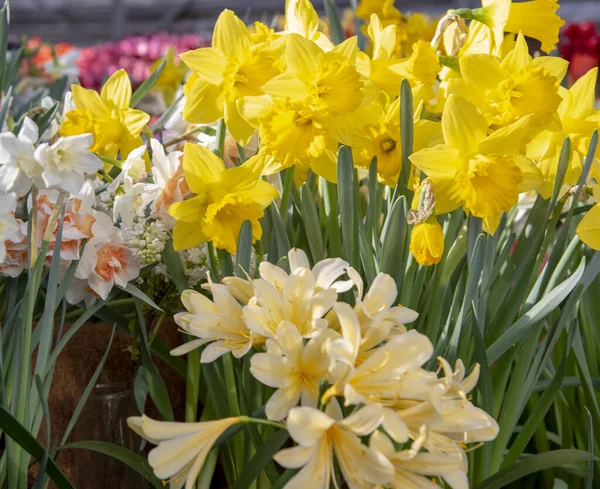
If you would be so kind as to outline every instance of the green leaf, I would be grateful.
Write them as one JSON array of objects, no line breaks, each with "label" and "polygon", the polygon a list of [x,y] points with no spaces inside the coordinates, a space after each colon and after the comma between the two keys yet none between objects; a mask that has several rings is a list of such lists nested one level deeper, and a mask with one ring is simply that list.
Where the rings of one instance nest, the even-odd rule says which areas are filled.
[{"label": "green leaf", "polygon": [[12,104],[13,97],[12,96],[12,87],[10,87],[7,92],[0,108],[0,128],[4,125],[7,115]]},{"label": "green leaf", "polygon": [[46,397],[44,395],[44,388],[40,376],[36,374],[35,379],[35,386],[42,406],[44,423],[45,423],[45,443],[43,456],[40,465],[40,469],[34,484],[33,489],[41,489],[45,483],[45,478],[44,474],[46,470],[50,449],[51,429],[50,416]]},{"label": "green leaf", "polygon": [[53,100],[61,100],[67,86],[68,81],[68,77],[69,76],[65,75],[56,79],[53,83],[50,88],[49,95]]},{"label": "green leaf", "polygon": [[140,86],[133,94],[131,98],[130,107],[135,108],[152,89],[155,85],[161,76],[166,64],[164,59],[157,68]]},{"label": "green leaf", "polygon": [[315,200],[315,196],[307,183],[301,187],[300,192],[301,199],[300,203],[300,207],[302,218],[302,222],[306,230],[309,247],[314,263],[323,260],[325,257],[319,218]]},{"label": "green leaf", "polygon": [[[273,223],[275,240],[275,253],[274,257],[270,252],[267,260],[273,264],[277,264],[281,258],[287,257],[290,247],[288,236],[278,208],[273,202],[269,207],[270,216]],[[287,267],[289,272],[289,267],[287,263],[282,264],[283,269]]]},{"label": "green leaf", "polygon": [[10,87],[14,85],[18,80],[18,73],[21,63],[23,57],[24,49],[26,49],[22,46],[17,49],[18,50],[12,52],[9,61],[3,74],[3,83],[2,90],[5,91]]},{"label": "green leaf", "polygon": [[585,451],[570,449],[564,449],[533,455],[519,461],[495,474],[474,487],[474,489],[502,489],[506,487],[511,483],[529,475],[544,470],[567,465],[586,462],[591,459],[596,460],[594,456]]},{"label": "green leaf", "polygon": [[334,44],[338,44],[342,43],[345,39],[345,35],[341,23],[339,11],[336,5],[334,0],[325,0],[324,4],[326,13],[328,17],[331,30],[331,37]]},{"label": "green leaf", "polygon": [[157,488],[164,487],[162,483],[154,474],[146,459],[142,456],[133,452],[126,448],[112,443],[95,440],[90,440],[86,441],[77,441],[64,446],[60,449],[84,449],[107,455],[124,463],[139,474]]},{"label": "green leaf", "polygon": [[133,298],[136,308],[141,339],[140,343],[141,361],[145,369],[145,379],[150,396],[162,417],[167,421],[174,421],[174,416],[167,387],[152,359],[149,347],[145,321],[142,311],[140,302],[137,298]]},{"label": "green leaf", "polygon": [[285,471],[283,475],[271,486],[271,489],[282,489],[287,483],[298,471],[298,469],[290,469]]},{"label": "green leaf", "polygon": [[67,440],[79,417],[88,398],[97,382],[98,379],[110,351],[116,327],[116,325],[114,325],[107,347],[103,356],[98,364],[94,373],[90,379],[72,415],[61,441],[60,445],[64,445]]},{"label": "green leaf", "polygon": [[553,192],[551,200],[551,204],[550,208],[554,209],[555,206],[558,199],[559,193],[563,183],[571,156],[571,141],[569,137],[566,137],[563,142],[558,162],[557,172],[554,184]]},{"label": "green leaf", "polygon": [[236,275],[243,278],[249,273],[250,267],[252,247],[252,230],[250,221],[246,220],[242,225],[238,240],[238,247],[236,255]]},{"label": "green leaf", "polygon": [[40,117],[35,120],[38,127],[39,138],[41,138],[46,130],[50,125],[54,118],[58,112],[59,104],[57,101],[53,106],[49,109]]},{"label": "green leaf", "polygon": [[248,463],[234,484],[231,489],[249,489],[255,479],[256,480],[265,467],[273,460],[273,456],[281,449],[288,439],[289,435],[287,431],[282,430],[274,433],[268,440],[264,441],[256,453]]},{"label": "green leaf", "polygon": [[170,278],[176,286],[180,294],[181,293],[190,287],[185,276],[183,265],[179,254],[174,250],[172,241],[170,238],[166,243],[162,255],[163,260],[167,268]]},{"label": "green leaf", "polygon": [[413,101],[412,92],[409,82],[403,78],[400,88],[400,121],[402,152],[402,165],[398,181],[394,192],[392,201],[396,200],[400,195],[405,195],[410,203],[412,197],[412,192],[407,189],[411,167],[411,163],[409,158],[413,151],[414,131]]},{"label": "green leaf", "polygon": [[4,88],[7,75],[7,68],[6,60],[8,45],[8,33],[9,29],[8,12],[9,5],[7,2],[0,11],[0,60],[1,80],[0,87]]},{"label": "green leaf", "polygon": [[569,295],[579,282],[583,275],[585,268],[585,264],[583,260],[572,276],[567,279],[553,289],[547,294],[534,306],[521,317],[498,338],[487,350],[488,361],[492,364],[497,360],[516,343],[525,337],[533,327],[559,306],[562,301]]},{"label": "green leaf", "polygon": [[407,237],[408,227],[406,220],[407,207],[405,197],[403,195],[395,201],[385,223],[381,238],[382,249],[379,268],[381,272],[389,274],[396,280],[402,272],[402,269],[404,265],[399,257],[404,256],[404,249]]},{"label": "green leaf", "polygon": [[338,203],[341,222],[342,244],[343,244],[344,258],[356,270],[360,271],[359,233],[358,226],[358,208],[355,196],[356,190],[355,174],[351,152],[347,146],[341,146],[338,152],[338,165],[337,169],[338,187]]},{"label": "green leaf", "polygon": [[[0,406],[0,429],[4,431],[5,435],[19,445],[39,462],[43,459],[44,453],[44,449],[37,441],[10,413]],[[75,489],[62,471],[56,464],[52,458],[48,458],[45,470],[48,475],[59,489]]]},{"label": "green leaf", "polygon": [[161,312],[165,312],[143,292],[130,282],[128,282],[126,287],[118,287],[128,293],[132,296],[137,298],[156,310]]}]

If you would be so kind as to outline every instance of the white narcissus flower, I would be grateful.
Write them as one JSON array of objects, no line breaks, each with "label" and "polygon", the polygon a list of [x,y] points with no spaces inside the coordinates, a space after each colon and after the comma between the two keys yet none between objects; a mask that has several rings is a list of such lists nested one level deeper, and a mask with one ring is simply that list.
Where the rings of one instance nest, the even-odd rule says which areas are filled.
[{"label": "white narcissus flower", "polygon": [[176,487],[182,487],[184,480],[186,489],[193,489],[198,475],[204,464],[205,460],[217,439],[230,427],[240,422],[240,417],[226,418],[214,421],[190,423],[156,421],[145,416],[139,417],[131,417],[127,419],[128,426],[145,439],[158,446],[151,450],[148,456],[148,461],[157,478],[164,480],[170,480],[175,483]]},{"label": "white narcissus flower", "polygon": [[288,255],[290,270],[289,275],[281,268],[264,261],[259,266],[260,278],[254,281],[254,296],[244,308],[243,315],[249,328],[264,337],[274,337],[280,321],[288,321],[295,325],[303,338],[314,336],[318,331],[327,328],[328,322],[324,317],[337,300],[338,293],[348,291],[354,284],[351,280],[343,281],[338,280],[346,271],[348,263],[338,258],[325,259],[319,262],[311,269],[305,253],[298,249],[291,249]]},{"label": "white narcissus flower", "polygon": [[89,148],[93,143],[93,137],[90,133],[74,136],[60,137],[54,144],[43,143],[35,150],[35,157],[37,161],[43,168],[41,176],[46,187],[62,189],[73,194],[79,194],[85,182],[85,175],[93,175],[104,166],[102,162],[95,154],[89,152]]},{"label": "white narcissus flower", "polygon": [[15,218],[14,214],[16,207],[16,197],[12,194],[0,195],[0,262],[4,262],[7,256],[6,241],[17,242],[20,240],[20,236],[19,227]]},{"label": "white narcissus flower", "polygon": [[146,146],[140,146],[132,151],[124,162],[122,169],[118,176],[113,180],[107,189],[108,192],[118,192],[114,199],[113,210],[113,221],[116,223],[119,217],[126,226],[131,227],[133,226],[134,217],[143,204],[143,200],[141,196],[145,188],[145,184],[136,181],[140,180],[145,172],[146,164],[143,157],[146,150]]},{"label": "white narcissus flower", "polygon": [[331,402],[326,413],[310,407],[296,407],[291,409],[286,423],[290,436],[299,446],[281,450],[274,457],[279,464],[290,469],[301,469],[284,487],[288,489],[328,489],[334,476],[333,458],[335,454],[342,476],[350,489],[359,489],[371,487],[378,484],[387,485],[394,479],[395,470],[391,462],[379,452],[361,443],[360,437],[371,435],[383,421],[380,411],[370,406],[362,407],[343,420],[340,409],[335,410],[336,403]]},{"label": "white narcissus flower", "polygon": [[[140,268],[131,251],[123,242],[121,231],[113,226],[107,236],[99,237],[95,236],[87,241],[74,276],[87,283],[87,287],[102,299],[106,299],[114,286],[126,287],[128,282],[138,277]],[[86,291],[86,287],[74,280],[69,288],[73,295],[66,298],[72,303],[76,303],[85,298],[80,295]]]},{"label": "white narcissus flower", "polygon": [[329,378],[329,371],[330,359],[326,352],[324,347],[326,343],[340,335],[332,330],[324,330],[320,332],[305,344],[298,330],[294,324],[284,321],[278,326],[275,338],[266,340],[267,353],[258,353],[252,356],[250,370],[253,376],[264,384],[278,389],[270,398],[266,405],[266,411],[267,418],[276,421],[284,419],[290,410],[300,402],[304,406],[316,407],[319,395],[320,383]]},{"label": "white narcissus flower", "polygon": [[26,195],[31,188],[33,179],[38,182],[43,170],[34,157],[35,150],[34,145],[38,138],[38,126],[29,117],[25,117],[21,128],[17,137],[11,132],[4,132],[0,134],[0,191],[7,193],[14,192],[19,197]]},{"label": "white narcissus flower", "polygon": [[231,294],[225,285],[209,282],[209,286],[214,302],[198,292],[191,290],[184,291],[181,297],[182,302],[187,312],[178,313],[174,317],[176,323],[182,330],[198,339],[186,343],[172,351],[171,355],[182,355],[205,344],[210,343],[203,351],[201,357],[201,363],[210,363],[229,351],[237,358],[244,356],[252,347],[253,343],[257,338],[247,327],[242,318],[242,306]]}]

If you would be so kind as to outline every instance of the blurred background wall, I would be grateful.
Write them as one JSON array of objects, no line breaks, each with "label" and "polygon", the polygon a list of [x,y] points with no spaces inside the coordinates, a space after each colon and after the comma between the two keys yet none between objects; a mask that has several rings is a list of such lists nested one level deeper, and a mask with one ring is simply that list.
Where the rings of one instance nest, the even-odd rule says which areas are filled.
[{"label": "blurred background wall", "polygon": [[[282,13],[285,1],[281,0],[12,0],[11,31],[12,41],[16,42],[23,35],[38,36],[48,42],[69,42],[81,46],[119,39],[126,35],[136,35],[162,31],[197,34],[210,36],[215,19],[223,8],[229,8],[250,20],[265,20],[269,23],[275,14]],[[480,0],[396,0],[396,7],[403,11],[420,11],[437,15],[451,8],[480,6]],[[569,21],[600,20],[600,0],[561,0],[561,16]],[[339,8],[350,5],[350,0],[335,0]],[[314,6],[323,12],[323,0],[314,0]]]}]

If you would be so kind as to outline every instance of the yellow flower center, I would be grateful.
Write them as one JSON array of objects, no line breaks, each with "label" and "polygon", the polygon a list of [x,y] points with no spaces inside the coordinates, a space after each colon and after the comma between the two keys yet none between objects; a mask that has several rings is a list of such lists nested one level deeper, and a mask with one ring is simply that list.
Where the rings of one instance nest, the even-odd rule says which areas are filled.
[{"label": "yellow flower center", "polygon": [[494,109],[491,122],[499,126],[504,126],[512,123],[529,114],[533,114],[538,124],[548,124],[556,112],[562,100],[558,93],[559,81],[542,67],[534,68],[528,65],[504,81],[498,86],[497,99],[492,104]]},{"label": "yellow flower center", "polygon": [[321,67],[320,74],[315,85],[315,91],[319,104],[330,110],[332,114],[336,114],[355,111],[362,102],[363,95],[361,90],[364,85],[356,68],[347,61],[334,59],[335,60],[326,60]]}]

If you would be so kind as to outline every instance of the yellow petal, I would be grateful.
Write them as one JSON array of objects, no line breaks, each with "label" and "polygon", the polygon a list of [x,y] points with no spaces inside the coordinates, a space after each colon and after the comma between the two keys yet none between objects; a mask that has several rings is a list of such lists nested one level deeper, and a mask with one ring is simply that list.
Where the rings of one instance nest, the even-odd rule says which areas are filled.
[{"label": "yellow petal", "polygon": [[85,89],[78,85],[72,85],[72,95],[74,103],[78,110],[83,111],[89,111],[93,117],[108,117],[110,113],[106,105],[97,92],[93,90]]},{"label": "yellow petal", "polygon": [[485,155],[493,153],[508,155],[523,152],[525,143],[528,143],[532,136],[533,119],[533,115],[529,115],[508,126],[499,129],[492,134],[479,144],[479,153]]},{"label": "yellow petal", "polygon": [[308,87],[300,80],[296,74],[290,73],[284,73],[273,78],[263,85],[262,89],[265,93],[274,97],[284,98],[288,97],[292,101],[304,101],[310,94]]},{"label": "yellow petal", "polygon": [[576,233],[583,242],[594,250],[600,250],[600,205],[596,205],[590,209],[580,222],[576,229]]},{"label": "yellow petal", "polygon": [[519,192],[525,192],[536,189],[543,183],[543,176],[538,166],[525,156],[520,155],[515,157],[515,162],[519,169],[521,170],[522,180],[518,187]]},{"label": "yellow petal", "polygon": [[206,198],[203,196],[196,196],[184,201],[175,203],[170,206],[169,207],[168,211],[171,216],[178,221],[189,223],[195,223],[196,226],[199,227],[198,221],[202,219],[202,215],[206,206]]},{"label": "yellow petal", "polygon": [[542,44],[542,50],[548,53],[552,51],[559,40],[559,32],[564,22],[555,12],[559,7],[557,0],[532,0],[534,1],[516,2],[512,2],[510,6],[510,13],[505,26],[505,31],[514,33],[523,32],[524,35],[540,40]]},{"label": "yellow petal", "polygon": [[462,188],[454,179],[436,179],[432,178],[431,180],[433,185],[434,194],[436,199],[435,210],[436,215],[445,214],[451,212],[460,207],[462,203],[460,195]]},{"label": "yellow petal", "polygon": [[234,138],[242,147],[247,145],[254,132],[254,128],[242,117],[238,109],[235,101],[227,101],[225,104],[225,111],[224,116],[226,125],[231,134]]},{"label": "yellow petal", "polygon": [[247,96],[237,100],[237,108],[244,119],[255,128],[259,127],[258,118],[267,110],[268,110],[272,103],[271,97],[267,95],[263,95],[259,96]]},{"label": "yellow petal", "polygon": [[540,56],[533,59],[532,63],[534,68],[540,67],[544,68],[552,75],[556,77],[559,82],[561,82],[567,73],[569,62],[561,58],[553,56]]},{"label": "yellow petal", "polygon": [[451,95],[448,99],[442,117],[442,129],[446,143],[463,152],[469,154],[474,154],[477,150],[478,145],[486,136],[488,125],[486,119],[477,109],[473,104],[461,97]]},{"label": "yellow petal", "polygon": [[331,52],[332,53],[338,54],[349,61],[353,65],[355,64],[358,51],[358,45],[357,38],[358,37],[354,36],[347,39],[340,44],[335,47]]},{"label": "yellow petal", "polygon": [[596,83],[597,79],[598,68],[593,68],[587,72],[584,76],[578,79],[569,90],[571,96],[570,105],[570,109],[568,112],[569,117],[576,119],[583,117],[588,112],[594,108]]},{"label": "yellow petal", "polygon": [[189,222],[177,221],[174,226],[173,231],[173,244],[175,251],[183,250],[195,247],[204,243],[208,240],[202,231],[200,224],[200,221]]},{"label": "yellow petal", "polygon": [[496,216],[483,218],[483,231],[491,235],[494,235],[500,223],[502,217],[502,213]]},{"label": "yellow petal", "polygon": [[180,55],[183,62],[192,70],[198,73],[202,78],[211,83],[218,85],[223,81],[223,74],[226,68],[227,63],[227,59],[221,50],[213,48],[202,48],[190,51]]},{"label": "yellow petal", "polygon": [[430,266],[439,263],[442,257],[444,249],[444,238],[442,229],[435,217],[431,217],[426,222],[418,223],[413,227],[410,238],[410,251],[420,265]]},{"label": "yellow petal", "polygon": [[522,33],[519,33],[514,49],[508,53],[501,63],[501,67],[508,73],[515,73],[530,63],[532,59],[529,53],[528,46]]},{"label": "yellow petal", "polygon": [[132,92],[131,83],[128,75],[126,71],[121,69],[110,76],[103,86],[101,92],[101,96],[102,100],[111,102],[118,108],[129,108]]},{"label": "yellow petal", "polygon": [[291,33],[295,33],[312,40],[317,32],[319,21],[318,15],[311,3],[307,0],[287,0],[285,11],[285,30]]},{"label": "yellow petal", "polygon": [[120,117],[122,124],[129,136],[133,138],[139,136],[141,132],[144,127],[148,122],[150,118],[148,114],[140,110],[127,108],[120,111]]},{"label": "yellow petal", "polygon": [[423,149],[414,153],[409,157],[413,165],[430,177],[439,179],[444,178],[453,178],[457,172],[463,168],[463,162],[460,157],[460,153],[458,149],[448,145],[439,145],[432,147]]},{"label": "yellow petal", "polygon": [[296,34],[291,34],[289,37],[286,50],[286,58],[288,70],[294,73],[309,76],[318,70],[319,61],[324,52],[312,41]]},{"label": "yellow petal", "polygon": [[207,148],[198,144],[186,143],[184,147],[183,166],[184,173],[187,184],[194,193],[199,194],[204,188],[205,184],[212,183],[219,181],[221,173],[225,168],[223,161],[215,155]]},{"label": "yellow petal", "polygon": [[368,28],[368,34],[373,44],[373,59],[389,59],[393,52],[395,47],[397,27],[393,24],[383,28],[381,21],[377,15],[378,14],[373,13],[370,18],[370,22]]},{"label": "yellow petal", "polygon": [[501,82],[507,77],[500,65],[500,59],[495,56],[483,54],[472,54],[460,58],[460,68],[462,76],[467,82],[472,83],[486,90],[496,89]]},{"label": "yellow petal", "polygon": [[187,121],[192,123],[201,124],[212,123],[223,117],[224,109],[224,99],[222,86],[212,84],[202,79],[196,78],[193,82],[191,78],[184,88],[186,99],[183,111],[183,118]]},{"label": "yellow petal", "polygon": [[311,158],[309,164],[312,171],[318,175],[333,183],[337,183],[337,159],[332,151],[325,150],[316,158]]},{"label": "yellow petal", "polygon": [[237,17],[233,11],[226,9],[218,16],[213,35],[213,47],[219,49],[229,58],[236,58],[241,61],[244,58],[245,52],[251,45],[251,39],[247,28],[243,22]]}]

